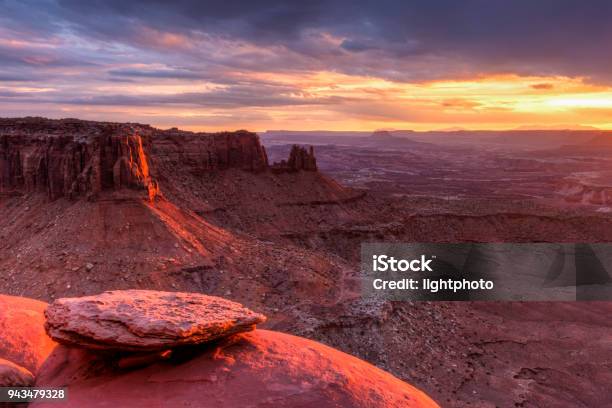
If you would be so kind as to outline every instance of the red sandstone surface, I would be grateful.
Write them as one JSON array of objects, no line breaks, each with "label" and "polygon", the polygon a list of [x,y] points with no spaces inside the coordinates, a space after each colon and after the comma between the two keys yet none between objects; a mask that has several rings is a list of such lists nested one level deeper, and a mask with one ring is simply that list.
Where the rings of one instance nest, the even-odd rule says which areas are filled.
[{"label": "red sandstone surface", "polygon": [[361,360],[316,342],[281,333],[264,330],[257,330],[250,333],[238,335],[200,350],[184,350],[182,356],[136,370],[124,371],[113,367],[112,359],[101,357],[81,349],[60,346],[47,361],[37,381],[37,387],[68,386],[70,398],[64,403],[33,403],[32,407],[54,406],[61,407],[134,407],[138,406],[157,407],[195,406],[202,407],[354,407],[426,408],[439,406],[422,392],[387,373]]},{"label": "red sandstone surface", "polygon": [[44,327],[45,318],[43,313],[48,304],[37,300],[12,296],[0,295],[0,359],[7,360],[25,368],[31,372],[36,373],[44,361],[57,344],[46,334]]}]

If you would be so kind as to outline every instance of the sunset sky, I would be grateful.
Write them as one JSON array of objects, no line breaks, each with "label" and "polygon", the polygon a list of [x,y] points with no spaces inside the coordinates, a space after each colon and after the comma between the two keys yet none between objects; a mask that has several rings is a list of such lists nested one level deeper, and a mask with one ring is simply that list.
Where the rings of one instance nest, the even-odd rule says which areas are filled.
[{"label": "sunset sky", "polygon": [[312,130],[371,130],[383,128],[424,130],[453,128],[482,129],[507,129],[527,126],[544,128],[589,126],[612,130],[612,1],[531,0],[503,1],[478,0],[464,1],[323,1],[238,1],[90,1],[76,0],[0,1],[0,116],[78,117],[83,119],[144,122],[161,127],[177,127],[194,130],[245,129],[260,131],[271,129]]}]

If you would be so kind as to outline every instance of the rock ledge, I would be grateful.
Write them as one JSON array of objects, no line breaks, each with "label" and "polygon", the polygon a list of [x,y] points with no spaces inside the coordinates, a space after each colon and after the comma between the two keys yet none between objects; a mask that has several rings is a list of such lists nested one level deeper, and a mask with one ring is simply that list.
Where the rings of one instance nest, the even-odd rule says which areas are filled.
[{"label": "rock ledge", "polygon": [[127,351],[152,351],[169,349],[178,346],[199,344],[211,341],[234,334],[253,330],[256,324],[264,322],[266,317],[250,310],[237,303],[217,297],[192,293],[164,292],[144,290],[107,291],[99,295],[76,298],[64,298],[55,300],[45,311],[47,319],[45,327],[50,337],[63,344],[92,349]]}]

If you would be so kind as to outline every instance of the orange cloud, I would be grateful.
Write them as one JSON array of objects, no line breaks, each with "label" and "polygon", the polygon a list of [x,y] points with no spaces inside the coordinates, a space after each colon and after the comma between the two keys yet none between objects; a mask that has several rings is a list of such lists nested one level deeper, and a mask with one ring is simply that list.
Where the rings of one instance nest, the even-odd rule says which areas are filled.
[{"label": "orange cloud", "polygon": [[554,85],[550,83],[537,83],[539,84],[534,84],[530,85],[531,88],[539,90],[549,90],[554,88]]}]

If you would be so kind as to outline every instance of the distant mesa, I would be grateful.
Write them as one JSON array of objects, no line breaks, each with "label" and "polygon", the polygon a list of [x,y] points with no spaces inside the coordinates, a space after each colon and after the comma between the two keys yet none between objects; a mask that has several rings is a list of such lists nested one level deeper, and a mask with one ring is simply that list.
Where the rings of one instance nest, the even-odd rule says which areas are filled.
[{"label": "distant mesa", "polygon": [[408,131],[404,131],[393,133],[391,131],[383,130],[377,130],[372,133],[368,139],[369,143],[377,147],[398,148],[411,148],[432,147],[432,143],[417,141],[409,137],[403,136],[406,134],[411,134],[414,132]]},{"label": "distant mesa", "polygon": [[534,131],[541,130],[558,130],[562,131],[575,130],[600,130],[599,128],[592,126],[576,124],[547,125],[540,125],[537,124],[533,125],[524,125],[514,128],[514,130],[524,130],[529,131],[536,130]]},{"label": "distant mesa", "polygon": [[462,132],[469,131],[469,130],[463,127],[457,126],[452,126],[450,127],[443,128],[439,129],[437,129],[434,131],[441,132]]},{"label": "distant mesa", "polygon": [[[161,167],[169,163],[180,161],[192,168],[192,172],[202,174],[232,169],[239,169],[251,172],[262,172],[270,169],[266,152],[255,133],[245,131],[210,133],[197,133],[181,131],[175,128],[162,130],[146,125],[130,123],[93,122],[74,119],[53,120],[41,118],[23,118],[19,119],[0,119],[0,194],[7,195],[29,192],[45,192],[52,201],[61,197],[72,198],[83,197],[92,198],[104,191],[132,190],[144,192],[151,201],[161,194],[159,182]],[[313,151],[295,147],[286,162],[272,166],[276,172],[285,171],[316,171],[316,162]]]},{"label": "distant mesa", "polygon": [[391,133],[390,131],[384,130],[377,130],[372,133],[371,137],[376,138],[392,138],[394,137]]}]

